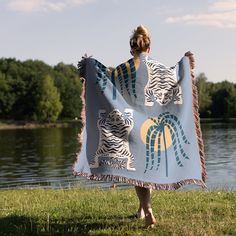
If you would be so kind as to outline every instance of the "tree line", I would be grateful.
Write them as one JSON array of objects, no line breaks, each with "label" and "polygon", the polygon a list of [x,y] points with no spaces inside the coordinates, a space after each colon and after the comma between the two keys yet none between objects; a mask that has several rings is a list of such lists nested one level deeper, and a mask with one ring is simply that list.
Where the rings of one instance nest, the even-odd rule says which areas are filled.
[{"label": "tree line", "polygon": [[[82,105],[80,97],[82,85],[76,67],[72,65],[67,65],[63,63],[59,63],[55,66],[48,65],[42,61],[36,60],[32,60],[20,61],[13,58],[2,58],[0,61],[0,119],[9,120],[18,120],[44,122],[53,122],[59,119],[73,119],[80,116]],[[236,117],[236,84],[226,81],[216,83],[208,82],[204,73],[200,73],[196,79],[196,83],[198,90],[200,116],[204,118],[225,118]]]},{"label": "tree line", "polygon": [[81,82],[76,67],[62,63],[60,63],[55,66],[50,66],[43,62],[38,60],[32,60],[20,61],[13,58],[2,58],[0,61],[0,119],[7,119],[43,122],[53,122],[59,119],[73,119],[80,116],[82,105],[80,97],[81,91]]},{"label": "tree line", "polygon": [[199,109],[200,117],[205,118],[221,118],[225,119],[232,118],[236,118],[236,84],[233,83],[226,80],[216,83],[208,82],[205,74],[201,72],[196,78],[196,85],[198,89]]}]

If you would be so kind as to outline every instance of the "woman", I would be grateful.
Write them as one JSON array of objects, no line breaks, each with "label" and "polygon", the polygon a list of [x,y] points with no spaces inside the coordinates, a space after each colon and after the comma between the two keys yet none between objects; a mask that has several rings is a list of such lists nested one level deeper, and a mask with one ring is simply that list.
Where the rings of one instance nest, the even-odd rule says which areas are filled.
[{"label": "woman", "polygon": [[191,51],[185,54],[189,60],[184,57],[173,67],[166,67],[162,64],[148,57],[151,41],[148,31],[144,26],[140,25],[134,31],[130,39],[130,51],[133,58],[111,70],[93,58],[84,58],[79,64],[80,73],[85,79],[84,88],[82,98],[85,106],[82,115],[85,129],[83,129],[83,144],[74,167],[74,175],[85,176],[91,179],[124,182],[135,185],[135,189],[139,200],[138,218],[145,219],[145,227],[154,227],[156,220],[153,214],[151,204],[151,189],[164,190],[174,190],[186,184],[194,184],[204,187],[206,177],[203,141],[200,128],[196,89],[191,71],[194,67],[194,61]]},{"label": "woman", "polygon": [[[137,27],[137,28],[133,33],[130,39],[130,46],[131,50],[130,51],[131,55],[133,55],[136,66],[136,68],[139,60],[140,53],[147,54],[150,52],[150,42],[151,44],[150,36],[147,29],[143,26],[141,25]],[[151,204],[151,189],[137,186],[135,186],[135,188],[139,201],[139,208],[137,214],[138,218],[143,219],[145,219],[145,223],[146,227],[152,227],[156,224],[156,220],[153,214]]]},{"label": "woman", "polygon": [[[149,33],[147,29],[144,26],[140,25],[134,31],[130,39],[130,46],[131,50],[130,51],[134,58],[134,62],[135,60],[137,65],[138,64],[139,58],[141,53],[146,54],[150,53],[150,46],[151,42]],[[149,227],[153,227],[156,222],[156,220],[153,214],[151,204],[151,189],[135,186],[135,188],[139,201],[139,207],[137,215],[139,218],[144,219],[145,217],[146,226]],[[184,55],[189,57],[192,70],[194,67],[194,61],[192,52],[188,52]]]}]

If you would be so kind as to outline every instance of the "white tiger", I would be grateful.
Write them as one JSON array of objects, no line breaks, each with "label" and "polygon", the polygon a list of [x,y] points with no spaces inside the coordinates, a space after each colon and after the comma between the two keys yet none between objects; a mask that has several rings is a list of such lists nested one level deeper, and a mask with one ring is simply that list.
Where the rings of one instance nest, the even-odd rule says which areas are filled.
[{"label": "white tiger", "polygon": [[176,67],[169,67],[171,68],[166,67],[162,64],[157,62],[158,61],[151,60],[146,58],[144,61],[147,67],[148,71],[148,82],[145,87],[144,89],[145,103],[146,106],[152,106],[154,105],[154,101],[157,101],[161,106],[166,105],[173,100],[175,105],[176,104],[181,104],[183,103],[182,96],[182,90],[177,80],[176,71]]},{"label": "white tiger", "polygon": [[[94,159],[90,164],[90,168],[95,168],[99,167],[99,157],[112,159],[112,162],[106,161],[102,163],[114,163],[109,165],[112,167],[117,166],[113,168],[125,168],[129,170],[135,170],[133,160],[133,156],[129,149],[128,138],[129,134],[133,127],[133,109],[124,109],[124,115],[117,109],[113,109],[106,117],[106,110],[99,110],[99,118],[97,124],[100,134],[98,150],[96,151]],[[127,159],[127,162],[120,162],[120,159]],[[119,163],[126,163],[126,166],[119,166]]]}]

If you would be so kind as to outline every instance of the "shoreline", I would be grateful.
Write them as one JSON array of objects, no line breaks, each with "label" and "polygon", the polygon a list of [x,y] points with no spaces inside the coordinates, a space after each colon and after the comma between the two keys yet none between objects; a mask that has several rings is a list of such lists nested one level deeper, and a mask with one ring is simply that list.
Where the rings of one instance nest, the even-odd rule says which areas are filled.
[{"label": "shoreline", "polygon": [[[0,130],[17,129],[25,129],[44,128],[60,128],[67,127],[72,124],[76,124],[81,125],[81,120],[79,119],[77,120],[61,120],[54,122],[46,122],[42,123],[38,122],[22,121],[5,120],[1,121],[0,119]],[[200,123],[212,123],[214,122],[219,123],[224,122],[222,123],[227,123],[236,122],[236,118],[230,118],[226,119],[222,118],[200,118]]]},{"label": "shoreline", "polygon": [[77,124],[80,125],[82,121],[78,120],[67,120],[63,121],[63,120],[61,121],[45,123],[34,122],[18,121],[0,121],[0,130],[19,129],[27,129],[44,128],[60,128],[67,127],[73,124]]},{"label": "shoreline", "polygon": [[200,122],[203,123],[209,123],[213,122],[220,123],[227,123],[236,122],[236,118],[200,118]]}]

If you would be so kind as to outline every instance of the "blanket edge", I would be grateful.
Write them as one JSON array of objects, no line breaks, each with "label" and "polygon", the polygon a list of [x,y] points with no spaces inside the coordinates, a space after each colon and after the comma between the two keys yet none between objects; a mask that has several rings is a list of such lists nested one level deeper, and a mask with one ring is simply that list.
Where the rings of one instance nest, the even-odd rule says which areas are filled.
[{"label": "blanket edge", "polygon": [[[84,72],[86,69],[86,59],[84,56],[81,61],[78,62],[78,68],[79,74],[81,77],[82,85],[81,89],[81,93],[80,98],[82,103],[82,107],[80,116],[81,122],[81,131],[78,133],[77,140],[80,145],[80,149],[79,152],[76,153],[76,159],[73,164],[72,167],[73,173],[74,171],[76,163],[79,161],[79,156],[81,152],[83,143],[83,133],[86,126],[86,78],[84,78]],[[83,70],[83,75],[82,73]]]},{"label": "blanket edge", "polygon": [[189,58],[190,66],[190,72],[192,84],[192,103],[194,119],[195,126],[195,130],[197,135],[197,139],[199,150],[199,152],[201,164],[202,174],[201,172],[203,182],[205,183],[207,178],[206,168],[205,159],[204,143],[203,142],[202,133],[200,125],[200,118],[198,100],[198,94],[197,87],[195,83],[195,79],[194,68],[191,64],[195,62],[194,61],[193,57],[187,57]]},{"label": "blanket edge", "polygon": [[121,182],[129,184],[136,186],[147,188],[155,190],[176,190],[185,185],[189,185],[192,184],[197,185],[205,189],[207,188],[207,187],[203,181],[198,179],[189,179],[181,180],[177,182],[167,184],[159,184],[148,182],[143,181],[125,177],[124,176],[108,175],[97,174],[95,175],[82,172],[78,172],[74,171],[74,175],[76,176],[85,177],[90,180],[103,181],[114,181]]}]

